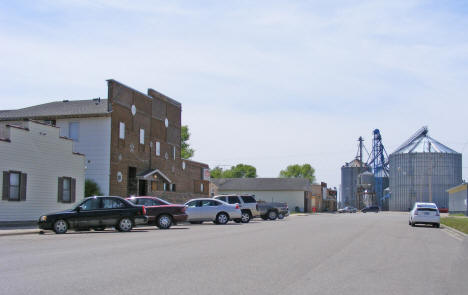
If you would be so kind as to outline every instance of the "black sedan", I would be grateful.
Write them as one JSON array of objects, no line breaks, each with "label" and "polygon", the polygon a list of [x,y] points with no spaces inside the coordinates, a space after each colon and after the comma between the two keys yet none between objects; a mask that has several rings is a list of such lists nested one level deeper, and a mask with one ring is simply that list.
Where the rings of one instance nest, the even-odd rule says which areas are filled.
[{"label": "black sedan", "polygon": [[373,212],[378,213],[380,210],[378,206],[369,206],[364,208],[360,211],[364,213],[370,212]]},{"label": "black sedan", "polygon": [[146,211],[144,206],[135,205],[128,201],[120,197],[96,196],[84,199],[79,205],[72,209],[56,213],[41,216],[38,222],[39,228],[47,230],[53,230],[58,234],[66,233],[69,228],[80,230],[103,230],[107,227],[115,227],[117,230],[127,232],[131,230],[134,225],[147,223]]}]

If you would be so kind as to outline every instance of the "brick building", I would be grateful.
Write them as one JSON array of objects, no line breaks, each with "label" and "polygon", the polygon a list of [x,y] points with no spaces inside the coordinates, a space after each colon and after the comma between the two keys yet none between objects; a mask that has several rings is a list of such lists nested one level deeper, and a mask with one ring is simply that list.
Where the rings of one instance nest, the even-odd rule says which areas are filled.
[{"label": "brick building", "polygon": [[208,165],[181,158],[181,114],[182,108],[180,103],[152,89],[148,89],[147,94],[135,90],[111,78],[108,82],[108,98],[74,101],[63,100],[16,110],[0,111],[0,121],[30,119],[39,120],[60,127],[60,135],[71,138],[74,142],[74,151],[86,155],[86,178],[97,182],[103,194],[123,196],[136,195],[158,195],[175,202],[181,202],[192,197],[205,196],[209,195],[209,169]]}]

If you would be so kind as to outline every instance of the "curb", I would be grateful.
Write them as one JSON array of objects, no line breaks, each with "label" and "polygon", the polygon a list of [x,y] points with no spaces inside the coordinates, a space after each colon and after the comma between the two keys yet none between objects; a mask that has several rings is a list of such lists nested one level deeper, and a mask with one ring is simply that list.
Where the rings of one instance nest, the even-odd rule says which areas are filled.
[{"label": "curb", "polygon": [[32,230],[12,230],[8,232],[2,233],[0,229],[0,237],[5,236],[10,236],[23,235],[36,234],[40,234],[41,230],[36,229]]},{"label": "curb", "polygon": [[444,224],[441,224],[442,228],[447,229],[447,230],[459,235],[464,236],[462,237],[467,237],[468,235],[468,234],[464,234],[466,233],[460,231],[456,229],[451,227]]}]

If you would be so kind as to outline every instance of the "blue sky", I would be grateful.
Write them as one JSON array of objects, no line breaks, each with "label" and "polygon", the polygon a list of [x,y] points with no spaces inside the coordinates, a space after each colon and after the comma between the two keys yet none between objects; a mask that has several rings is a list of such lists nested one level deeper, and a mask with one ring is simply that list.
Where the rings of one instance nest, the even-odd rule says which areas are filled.
[{"label": "blue sky", "polygon": [[[183,123],[189,125],[192,133],[191,143],[196,150],[195,160],[206,162],[212,165],[233,165],[241,162],[256,166],[261,177],[275,177],[287,165],[295,163],[310,163],[316,168],[318,179],[339,186],[341,165],[355,156],[358,136],[364,136],[369,149],[372,129],[380,128],[389,153],[423,125],[429,125],[430,135],[466,156],[468,152],[468,140],[466,112],[468,108],[468,4],[464,1],[170,1],[70,1],[0,1],[0,86],[0,109],[18,108],[55,100],[106,97],[106,79],[113,78],[144,92],[151,87],[183,103]],[[468,172],[468,161],[464,160],[464,179]]]}]

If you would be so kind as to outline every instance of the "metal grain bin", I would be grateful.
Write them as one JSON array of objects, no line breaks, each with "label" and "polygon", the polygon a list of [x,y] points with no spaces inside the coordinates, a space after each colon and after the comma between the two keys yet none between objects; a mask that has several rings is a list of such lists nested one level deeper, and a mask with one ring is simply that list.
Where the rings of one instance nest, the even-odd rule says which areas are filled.
[{"label": "metal grain bin", "polygon": [[439,208],[448,208],[448,196],[447,189],[459,184],[462,182],[462,155],[442,144],[429,136],[427,127],[423,127],[414,135],[389,156],[390,174],[390,188],[391,196],[389,200],[389,210],[400,211],[406,211],[410,209],[415,202],[435,202]]}]

